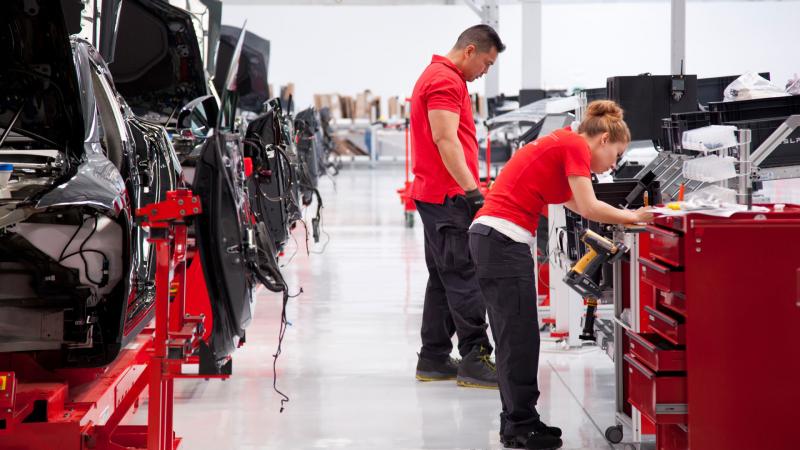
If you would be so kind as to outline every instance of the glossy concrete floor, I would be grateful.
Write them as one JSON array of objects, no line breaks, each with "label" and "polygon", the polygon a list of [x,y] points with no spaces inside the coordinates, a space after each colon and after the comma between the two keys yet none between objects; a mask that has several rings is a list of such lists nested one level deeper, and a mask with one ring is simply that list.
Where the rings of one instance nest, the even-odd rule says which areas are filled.
[{"label": "glossy concrete floor", "polygon": [[[419,383],[414,376],[426,275],[421,224],[411,229],[404,228],[402,209],[395,191],[404,181],[401,165],[374,169],[346,167],[334,181],[322,179],[319,186],[325,203],[323,226],[326,234],[307,256],[301,232],[294,233],[302,242],[289,244],[283,270],[293,293],[302,287],[303,293],[290,301],[288,312],[289,326],[278,363],[278,388],[291,398],[280,414],[280,397],[273,391],[272,356],[276,349],[281,297],[267,292],[261,293],[254,320],[248,330],[247,343],[234,354],[234,376],[226,381],[181,380],[177,382],[175,429],[184,439],[182,449],[296,449],[307,448],[498,449],[499,401],[498,391],[460,388],[453,382]],[[615,449],[602,437],[602,430],[614,423],[613,363],[596,349],[567,353],[544,349],[540,370],[541,398],[539,408],[545,421],[564,428],[564,449]],[[146,415],[143,407],[132,420],[140,423]]]}]

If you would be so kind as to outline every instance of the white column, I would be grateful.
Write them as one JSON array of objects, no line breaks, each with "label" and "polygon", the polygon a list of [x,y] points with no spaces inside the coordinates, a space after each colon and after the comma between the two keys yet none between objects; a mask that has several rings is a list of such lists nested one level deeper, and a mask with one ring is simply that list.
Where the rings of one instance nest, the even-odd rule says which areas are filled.
[{"label": "white column", "polygon": [[686,0],[671,0],[671,59],[670,66],[671,74],[680,74],[683,65],[683,72],[686,73],[686,63],[685,59],[686,49]]},{"label": "white column", "polygon": [[[486,24],[490,26],[500,33],[499,26],[499,8],[497,0],[485,0],[481,8],[482,23]],[[486,98],[494,97],[499,94],[499,63],[500,57],[490,69],[486,75],[485,82],[485,94]]]},{"label": "white column", "polygon": [[522,68],[521,89],[542,89],[542,0],[522,0]]}]

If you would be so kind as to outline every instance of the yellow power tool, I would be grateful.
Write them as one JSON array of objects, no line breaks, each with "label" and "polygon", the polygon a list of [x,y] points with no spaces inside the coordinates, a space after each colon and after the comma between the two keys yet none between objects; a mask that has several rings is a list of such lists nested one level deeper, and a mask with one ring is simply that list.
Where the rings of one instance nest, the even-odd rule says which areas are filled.
[{"label": "yellow power tool", "polygon": [[586,230],[582,234],[580,239],[587,247],[588,251],[578,262],[574,264],[563,280],[566,284],[587,300],[587,310],[585,323],[580,339],[593,341],[596,339],[594,331],[595,316],[598,300],[602,294],[602,290],[593,279],[605,263],[612,263],[621,258],[628,249],[624,244],[614,242],[590,230]]}]

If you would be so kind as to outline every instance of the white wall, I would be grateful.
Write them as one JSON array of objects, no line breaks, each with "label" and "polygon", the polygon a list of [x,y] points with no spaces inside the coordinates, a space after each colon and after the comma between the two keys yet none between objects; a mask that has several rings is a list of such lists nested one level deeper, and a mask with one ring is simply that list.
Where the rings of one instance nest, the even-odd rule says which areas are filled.
[{"label": "white wall", "polygon": [[[478,17],[465,6],[267,6],[223,5],[223,24],[240,26],[247,19],[247,29],[272,41],[269,81],[276,85],[295,82],[298,108],[311,103],[313,94],[334,92],[353,94],[368,88],[382,97],[410,94],[413,84],[434,53],[445,53],[463,29],[479,22]],[[609,75],[630,75],[645,72],[664,74],[669,72],[669,0],[662,3],[616,2],[582,4],[545,2],[543,9],[543,83],[545,88],[602,87]],[[738,74],[748,70],[771,71],[774,79],[782,84],[795,72],[800,72],[800,25],[800,2],[693,2],[689,0],[687,11],[687,73],[695,73],[702,77]],[[521,5],[502,5],[500,11],[500,35],[509,48],[500,57],[500,91],[515,95],[521,86]],[[483,92],[483,80],[471,84],[471,90]]]}]

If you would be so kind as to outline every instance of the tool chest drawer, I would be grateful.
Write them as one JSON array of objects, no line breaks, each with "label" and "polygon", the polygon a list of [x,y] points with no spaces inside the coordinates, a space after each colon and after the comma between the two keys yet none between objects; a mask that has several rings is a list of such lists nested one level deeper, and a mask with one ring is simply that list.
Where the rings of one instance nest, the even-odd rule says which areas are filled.
[{"label": "tool chest drawer", "polygon": [[688,428],[682,425],[668,424],[663,425],[657,425],[656,430],[656,436],[657,450],[685,450],[689,448],[688,435]]},{"label": "tool chest drawer", "polygon": [[668,292],[655,288],[656,301],[659,306],[677,313],[686,318],[687,316],[687,310],[686,297],[684,294],[676,292]]},{"label": "tool chest drawer", "polygon": [[649,253],[651,258],[656,261],[665,263],[674,267],[684,267],[684,262],[683,237],[681,233],[655,226],[647,226],[645,230],[649,233],[650,241],[650,246]]},{"label": "tool chest drawer", "polygon": [[628,401],[644,415],[657,424],[687,424],[688,412],[686,375],[670,375],[660,376],[650,370],[632,355],[626,354],[623,359],[628,363],[628,375],[629,386]]},{"label": "tool chest drawer", "polygon": [[659,289],[669,292],[683,292],[684,288],[684,272],[653,261],[647,258],[639,257],[641,280]]},{"label": "tool chest drawer", "polygon": [[658,225],[659,227],[684,233],[686,232],[686,216],[661,216],[654,219],[654,224]]},{"label": "tool chest drawer", "polygon": [[652,332],[656,333],[675,345],[686,345],[686,338],[684,318],[674,313],[657,310],[649,306],[645,306],[644,310],[648,317],[649,328]]},{"label": "tool chest drawer", "polygon": [[674,345],[665,339],[654,333],[638,333],[628,330],[626,332],[629,338],[629,353],[651,370],[657,373],[664,372],[680,372],[686,370],[686,362],[685,349]]}]

